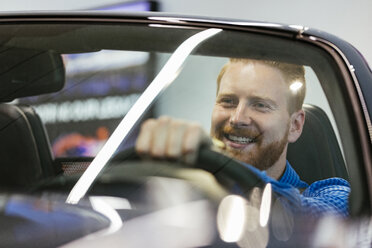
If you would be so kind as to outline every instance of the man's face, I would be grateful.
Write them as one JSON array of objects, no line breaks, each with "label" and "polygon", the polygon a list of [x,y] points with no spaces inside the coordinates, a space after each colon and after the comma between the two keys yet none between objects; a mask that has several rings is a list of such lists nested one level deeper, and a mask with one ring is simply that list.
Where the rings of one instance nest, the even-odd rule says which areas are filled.
[{"label": "man's face", "polygon": [[227,68],[221,80],[220,85],[212,115],[211,132],[212,136],[224,142],[226,150],[230,155],[239,160],[250,164],[262,170],[266,170],[272,166],[281,158],[281,160],[285,159],[288,141],[288,137],[290,118],[287,108],[287,101],[288,87],[284,80],[282,73],[277,69],[268,65],[258,62],[252,62],[248,63],[240,62],[232,62]]}]

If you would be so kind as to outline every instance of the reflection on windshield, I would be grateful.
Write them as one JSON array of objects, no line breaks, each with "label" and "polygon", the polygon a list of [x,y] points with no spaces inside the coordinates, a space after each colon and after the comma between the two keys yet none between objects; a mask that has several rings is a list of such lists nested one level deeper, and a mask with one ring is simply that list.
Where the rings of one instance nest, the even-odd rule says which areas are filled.
[{"label": "reflection on windshield", "polygon": [[154,100],[163,89],[175,79],[188,55],[201,43],[205,40],[215,35],[221,31],[221,29],[209,29],[194,35],[182,43],[177,49],[153,81],[125,116],[122,121],[95,158],[76,184],[70,193],[66,201],[67,203],[76,204],[84,196],[91,184],[127,135],[140,118],[150,106]]},{"label": "reflection on windshield", "polygon": [[217,224],[220,236],[222,240],[228,243],[237,243],[241,247],[266,247],[269,241],[269,229],[268,222],[271,209],[271,184],[267,184],[263,192],[258,188],[254,188],[251,193],[250,197],[244,198],[238,195],[230,195],[224,198],[220,203],[217,215]]}]

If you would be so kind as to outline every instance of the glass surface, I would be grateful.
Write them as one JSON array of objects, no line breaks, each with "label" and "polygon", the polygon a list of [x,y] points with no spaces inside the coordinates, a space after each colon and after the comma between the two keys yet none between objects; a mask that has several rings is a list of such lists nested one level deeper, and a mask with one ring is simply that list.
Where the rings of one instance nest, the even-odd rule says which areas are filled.
[{"label": "glass surface", "polygon": [[[292,114],[282,107],[289,104],[280,92],[286,79],[269,77],[283,73],[273,63],[297,65],[305,70],[306,94],[304,102],[307,109],[316,108],[324,111],[320,124],[330,121],[323,134],[316,130],[306,135],[318,142],[324,134],[331,135],[333,149],[337,150],[337,160],[332,159],[332,165],[337,164],[336,174],[347,179],[348,162],[343,143],[352,141],[345,133],[352,132],[340,117],[347,115],[346,101],[342,92],[342,80],[339,70],[324,52],[307,44],[301,44],[290,39],[254,32],[222,31],[201,43],[186,60],[175,79],[156,99],[115,152],[113,159],[91,186],[91,190],[76,207],[87,208],[106,217],[101,224],[108,220],[111,224],[96,242],[87,238],[65,246],[107,244],[111,236],[122,244],[126,242],[138,247],[147,242],[165,247],[181,242],[188,246],[203,246],[234,242],[239,247],[265,247],[270,241],[309,242],[307,234],[297,235],[307,228],[293,229],[304,223],[300,217],[288,212],[268,184],[244,193],[235,191],[239,183],[234,176],[223,174],[222,179],[200,169],[194,169],[176,161],[169,160],[150,162],[123,156],[134,144],[141,125],[147,118],[157,118],[165,116],[199,123],[208,134],[213,134],[222,141],[244,150],[248,143],[257,143],[286,137],[287,126],[281,123],[291,120]],[[34,181],[23,184],[18,192],[27,195],[27,189],[32,186],[34,198],[44,201],[36,209],[43,211],[45,202],[63,202],[72,188],[124,117],[161,70],[181,43],[205,29],[161,25],[89,24],[56,24],[0,25],[1,49],[22,48],[53,52],[62,56],[66,72],[66,83],[62,91],[16,99],[10,105],[30,105],[35,109],[46,129],[50,143],[52,175],[43,175],[43,168],[35,172]],[[218,136],[213,127],[213,118],[233,118],[239,110],[245,119],[243,124],[253,127],[251,134],[240,137],[237,131]],[[238,59],[240,68],[252,72],[244,75],[257,87],[238,90],[230,85],[243,78],[241,74],[229,72],[223,82],[223,86],[217,90],[218,75],[231,58]],[[308,158],[290,145],[288,149],[295,161],[293,165],[309,184],[327,174],[328,170],[316,165],[314,169],[301,167],[301,160],[308,165]],[[323,149],[324,154],[335,152],[304,140],[305,148],[309,150]],[[37,152],[42,136],[31,127],[36,146],[34,151],[25,149],[25,153]],[[295,87],[287,94],[296,94],[305,82],[294,81],[284,87]],[[139,231],[153,234],[142,240],[135,238]],[[310,157],[316,162],[326,161],[323,155]],[[274,158],[273,151],[269,150],[261,156]],[[4,185],[4,194],[12,191],[12,185]],[[11,207],[14,201],[12,197],[10,203],[2,199],[2,205]],[[30,204],[21,197],[20,205]],[[52,212],[60,206],[53,205],[49,210]],[[316,225],[311,222],[307,222],[310,229]],[[252,164],[259,169],[262,164]],[[314,177],[307,175],[313,170]],[[273,85],[266,89],[264,85]],[[2,142],[9,142],[3,137]],[[264,161],[258,156],[257,161]]]}]

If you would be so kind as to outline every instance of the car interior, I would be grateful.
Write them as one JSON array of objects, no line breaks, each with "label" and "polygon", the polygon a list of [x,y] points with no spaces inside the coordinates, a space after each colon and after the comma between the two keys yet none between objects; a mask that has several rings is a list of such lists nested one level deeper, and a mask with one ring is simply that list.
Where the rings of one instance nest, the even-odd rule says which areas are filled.
[{"label": "car interior", "polygon": [[[73,163],[63,169],[72,171],[74,167],[83,166],[83,170],[92,158],[81,159],[77,158],[55,160],[51,150],[51,146],[44,126],[40,118],[33,108],[29,106],[8,104],[1,104],[1,112],[2,140],[15,141],[13,142],[2,143],[3,163],[1,176],[2,187],[29,187],[42,180],[55,176],[59,173],[63,172],[61,163]],[[294,166],[303,180],[310,184],[317,180],[332,177],[339,177],[347,179],[348,177],[343,158],[335,135],[331,125],[324,111],[318,107],[310,105],[305,105],[304,107],[306,114],[306,123],[301,137],[296,143],[290,144],[288,151],[288,159]],[[82,170],[74,169],[78,172]],[[19,156],[22,152],[23,156]]]},{"label": "car interior", "polygon": [[309,184],[320,179],[324,179],[332,177],[340,177],[348,180],[348,175],[342,154],[335,133],[329,120],[325,112],[317,106],[306,104],[304,108],[306,115],[306,119],[302,134],[299,139],[294,143],[289,144],[287,156],[288,161],[292,164],[303,180]]}]

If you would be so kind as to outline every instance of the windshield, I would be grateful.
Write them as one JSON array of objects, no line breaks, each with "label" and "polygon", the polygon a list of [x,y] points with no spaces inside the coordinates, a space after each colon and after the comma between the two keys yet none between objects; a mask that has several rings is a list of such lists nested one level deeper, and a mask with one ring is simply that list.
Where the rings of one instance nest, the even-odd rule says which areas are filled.
[{"label": "windshield", "polygon": [[[15,189],[22,194],[29,194],[30,188],[33,197],[41,197],[45,200],[84,208],[89,207],[108,219],[108,232],[115,236],[122,229],[120,240],[137,244],[132,235],[141,227],[158,229],[158,233],[148,237],[151,242],[160,242],[157,237],[170,237],[170,227],[179,226],[181,239],[190,246],[202,246],[220,242],[235,243],[241,247],[256,247],[249,242],[256,234],[258,247],[266,246],[273,236],[274,242],[295,240],[295,218],[304,204],[302,193],[312,195],[310,184],[337,177],[337,181],[347,195],[350,160],[346,159],[351,151],[344,149],[343,142],[351,140],[347,132],[349,123],[339,123],[347,114],[346,103],[339,83],[342,79],[338,68],[322,51],[310,45],[293,42],[282,37],[261,33],[160,25],[78,24],[44,23],[46,24],[0,25],[0,33],[4,34],[1,43],[4,64],[13,62],[3,73],[8,73],[13,85],[18,74],[34,72],[38,86],[31,90],[21,86],[3,98],[3,129],[18,120],[26,123],[3,132],[3,152],[17,168],[32,164],[22,175],[10,171],[4,174],[3,192],[8,193]],[[148,119],[161,120],[155,133],[173,148],[170,137],[162,134],[172,129],[171,123],[193,123],[206,134],[208,142],[201,142],[200,147],[217,153],[204,160],[193,160],[193,166],[181,158],[150,153],[136,158],[135,145]],[[228,163],[237,161],[239,165],[231,165],[232,171],[212,172],[209,164]],[[326,215],[349,217],[347,205],[320,213]],[[55,72],[46,80],[43,72],[44,63],[51,67],[44,70]],[[238,217],[230,216],[231,224],[227,223],[226,216],[234,212]],[[10,84],[4,79],[1,87],[8,89]],[[187,132],[172,133],[178,137],[187,136]],[[151,139],[143,143],[151,145],[159,141]],[[297,175],[296,183],[291,182],[293,173]],[[112,214],[102,209],[103,205],[109,207]],[[18,155],[19,151],[26,154],[23,160]],[[11,140],[23,140],[13,146]],[[315,209],[311,214],[318,215],[321,210]],[[24,68],[25,61],[35,62]],[[63,72],[56,70],[60,64],[64,68]],[[40,54],[48,55],[36,62]],[[12,110],[20,114],[22,118],[14,116]],[[189,238],[204,231],[205,235]],[[169,239],[170,248],[176,240]]]}]

